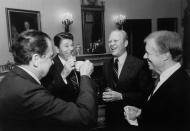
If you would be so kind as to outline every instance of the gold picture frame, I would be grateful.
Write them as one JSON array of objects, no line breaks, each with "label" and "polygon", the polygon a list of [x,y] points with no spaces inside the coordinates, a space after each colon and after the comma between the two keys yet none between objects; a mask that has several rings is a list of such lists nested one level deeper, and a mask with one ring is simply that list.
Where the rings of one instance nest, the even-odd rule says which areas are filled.
[{"label": "gold picture frame", "polygon": [[28,29],[42,30],[41,29],[41,24],[40,15],[40,11],[24,10],[20,9],[6,8],[5,11],[6,9],[7,26],[8,37],[9,43],[9,50],[11,50],[11,48],[12,44],[16,41],[19,34]]}]

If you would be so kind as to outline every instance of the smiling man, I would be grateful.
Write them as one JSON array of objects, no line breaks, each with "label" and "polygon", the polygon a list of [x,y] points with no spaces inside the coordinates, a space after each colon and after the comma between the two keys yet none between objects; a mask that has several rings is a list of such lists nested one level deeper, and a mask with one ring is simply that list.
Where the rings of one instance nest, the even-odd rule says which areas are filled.
[{"label": "smiling man", "polygon": [[[156,130],[163,131],[167,130],[178,131],[189,131],[190,113],[190,100],[189,96],[190,92],[190,79],[188,75],[181,66],[182,56],[183,51],[182,50],[182,41],[179,34],[175,32],[167,31],[156,31],[148,35],[145,39],[145,44],[146,42],[144,59],[146,59],[148,63],[150,69],[156,72],[160,75],[160,80],[156,86],[151,96],[146,103],[142,109],[142,112],[137,115],[136,117],[140,116],[137,122],[141,129],[148,131]],[[130,123],[130,119],[129,113],[125,111],[126,118]],[[133,117],[133,125],[135,119]]]},{"label": "smiling man", "polygon": [[53,58],[53,60],[54,64],[51,67],[49,71],[47,76],[40,81],[49,89],[49,90],[52,94],[66,101],[70,102],[74,102],[78,96],[80,90],[79,89],[80,76],[78,72],[75,71],[75,65],[76,59],[74,55],[73,57],[74,51],[74,46],[73,42],[74,38],[72,34],[67,32],[62,32],[55,35],[54,40],[55,47],[58,51],[57,55]]},{"label": "smiling man", "polygon": [[[112,70],[114,68],[113,73],[113,77],[111,78],[110,85],[113,85],[110,90],[103,92],[103,99],[106,103],[107,104],[106,109],[106,119],[108,126],[110,130],[121,129],[127,129],[125,128],[129,126],[127,124],[126,126],[126,121],[124,120],[123,109],[124,105],[134,105],[138,107],[142,107],[143,103],[146,101],[149,87],[152,85],[150,76],[143,61],[135,57],[128,54],[126,50],[126,48],[128,45],[128,37],[126,32],[122,30],[113,30],[109,36],[108,45],[113,56],[114,57],[112,63],[109,64],[115,66],[115,61],[117,61],[118,70],[117,68],[116,71],[114,66]],[[118,78],[115,78],[115,74],[116,76]]]},{"label": "smiling man", "polygon": [[78,130],[78,128],[82,128],[82,131],[87,128],[87,129],[95,125],[97,120],[96,99],[96,95],[95,86],[93,86],[93,82],[89,77],[93,71],[93,65],[90,61],[86,60],[80,68],[80,82],[80,91],[78,96],[75,102],[68,102],[52,95],[45,87],[41,85],[40,81],[48,72],[53,63],[53,45],[50,38],[46,33],[40,31],[30,30],[20,35],[16,43],[12,47],[12,52],[15,63],[15,67],[9,72],[5,76],[0,83],[0,125],[1,131],[65,131]]},{"label": "smiling man", "polygon": [[[140,120],[141,124],[145,129],[150,128],[151,131],[152,127],[154,129],[181,130],[190,130],[187,126],[188,124],[190,112],[189,111],[189,95],[190,79],[186,73],[181,66],[182,56],[182,41],[179,34],[175,32],[167,31],[156,31],[147,36],[145,40],[146,43],[145,50],[146,51],[144,57],[147,61],[150,69],[156,71],[160,76],[160,80],[154,90],[152,96],[146,104],[143,111],[141,115],[142,119]],[[178,111],[183,112],[183,115]]]}]

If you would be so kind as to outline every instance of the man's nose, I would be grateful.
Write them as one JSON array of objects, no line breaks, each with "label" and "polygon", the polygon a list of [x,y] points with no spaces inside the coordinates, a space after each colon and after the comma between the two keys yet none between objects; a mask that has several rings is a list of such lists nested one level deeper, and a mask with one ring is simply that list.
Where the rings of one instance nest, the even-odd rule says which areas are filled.
[{"label": "man's nose", "polygon": [[114,43],[115,42],[111,41],[109,43],[110,46],[114,45]]},{"label": "man's nose", "polygon": [[54,62],[55,61],[51,60],[53,66],[54,63]]},{"label": "man's nose", "polygon": [[145,59],[147,59],[147,53],[145,53],[143,57]]}]

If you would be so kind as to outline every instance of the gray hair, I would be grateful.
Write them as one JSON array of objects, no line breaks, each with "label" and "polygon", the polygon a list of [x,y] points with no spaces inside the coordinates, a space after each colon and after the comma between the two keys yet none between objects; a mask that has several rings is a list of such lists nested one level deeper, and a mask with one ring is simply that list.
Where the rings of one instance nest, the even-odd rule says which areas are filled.
[{"label": "gray hair", "polygon": [[154,39],[159,49],[159,53],[163,54],[164,53],[170,52],[171,55],[173,60],[178,62],[182,60],[182,51],[183,53],[182,45],[182,41],[180,36],[177,32],[167,31],[156,31],[152,33],[145,38],[144,42],[146,42],[151,39]]}]

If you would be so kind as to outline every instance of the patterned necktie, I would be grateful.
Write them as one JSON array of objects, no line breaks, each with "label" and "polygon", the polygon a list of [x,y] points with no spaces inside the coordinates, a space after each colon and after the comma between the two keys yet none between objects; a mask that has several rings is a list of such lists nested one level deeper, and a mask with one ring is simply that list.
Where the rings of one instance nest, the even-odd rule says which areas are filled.
[{"label": "patterned necktie", "polygon": [[155,87],[157,86],[160,80],[160,77],[159,76],[155,79],[154,83]]},{"label": "patterned necktie", "polygon": [[78,88],[79,86],[79,84],[77,76],[76,71],[72,71],[71,74],[70,80],[72,85],[74,88]]},{"label": "patterned necktie", "polygon": [[150,94],[149,98],[148,99],[148,100],[153,96],[155,88],[156,88],[160,80],[160,79],[159,75],[155,80],[154,83],[154,87],[151,93]]},{"label": "patterned necktie", "polygon": [[113,81],[114,87],[116,87],[118,80],[118,59],[115,59],[115,61],[113,65]]}]

